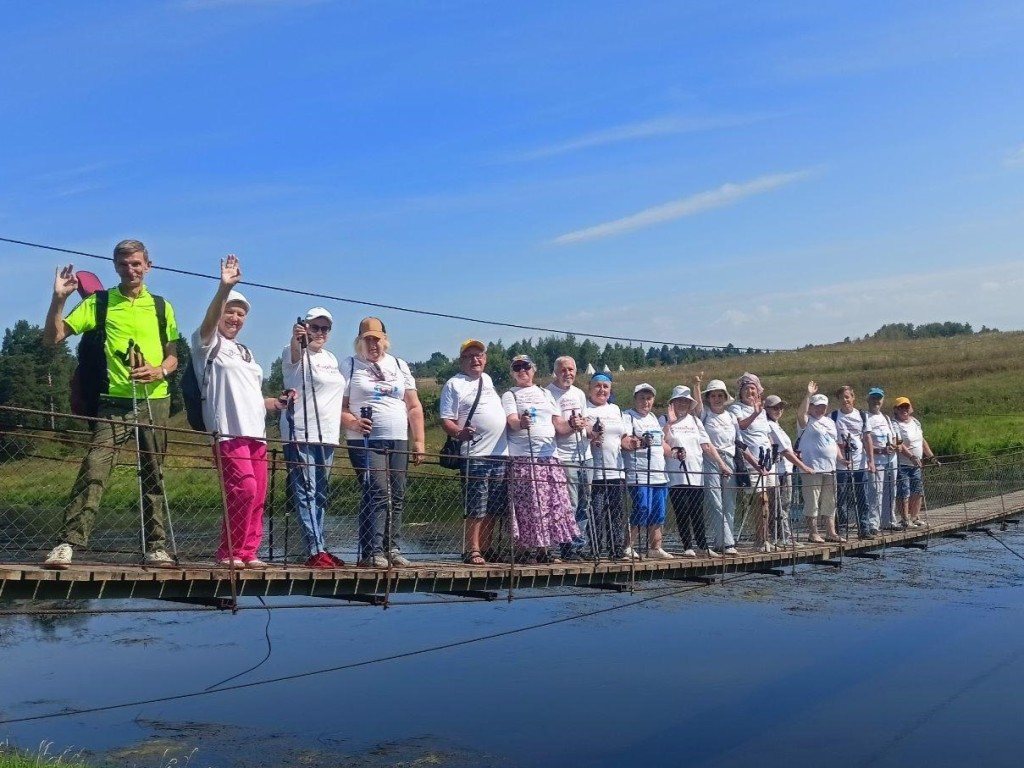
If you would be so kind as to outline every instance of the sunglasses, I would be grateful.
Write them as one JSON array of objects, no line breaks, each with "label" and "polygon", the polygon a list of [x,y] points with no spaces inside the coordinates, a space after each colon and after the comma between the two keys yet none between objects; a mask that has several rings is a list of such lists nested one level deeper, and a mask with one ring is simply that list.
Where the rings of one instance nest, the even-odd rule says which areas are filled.
[{"label": "sunglasses", "polygon": [[308,327],[312,332],[317,333],[328,333],[332,330],[332,326],[328,325],[322,325],[310,323]]},{"label": "sunglasses", "polygon": [[532,365],[525,363],[517,363],[512,366],[512,371],[517,373],[532,370]]}]

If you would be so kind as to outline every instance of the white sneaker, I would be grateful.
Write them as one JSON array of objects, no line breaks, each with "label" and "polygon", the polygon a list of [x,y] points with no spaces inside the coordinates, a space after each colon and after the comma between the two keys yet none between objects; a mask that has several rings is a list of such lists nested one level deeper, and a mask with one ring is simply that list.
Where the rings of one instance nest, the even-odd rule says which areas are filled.
[{"label": "white sneaker", "polygon": [[408,567],[413,564],[397,550],[391,550],[389,554],[390,565],[397,567]]},{"label": "white sneaker", "polygon": [[166,551],[161,549],[152,551],[145,554],[142,561],[144,565],[158,567],[171,567],[175,566],[175,561]]},{"label": "white sneaker", "polygon": [[651,559],[674,559],[674,556],[662,548],[656,548],[648,550],[648,557]]},{"label": "white sneaker", "polygon": [[765,553],[770,553],[775,551],[775,547],[771,543],[765,542],[759,547],[758,551]]},{"label": "white sneaker", "polygon": [[691,549],[686,549],[682,554],[683,557],[691,558],[695,558],[697,556],[695,550]]},{"label": "white sneaker", "polygon": [[268,567],[267,563],[257,558],[253,559],[245,562],[245,567],[252,569],[263,569]]},{"label": "white sneaker", "polygon": [[707,557],[712,558],[721,558],[722,556],[721,554],[713,549],[710,548],[706,550]]},{"label": "white sneaker", "polygon": [[626,547],[624,551],[623,556],[626,560],[640,560],[641,558],[639,554],[634,550],[630,547]]},{"label": "white sneaker", "polygon": [[910,523],[911,526],[916,527],[923,527],[927,524],[925,522],[919,519]]},{"label": "white sneaker", "polygon": [[735,556],[739,554],[735,547],[728,547],[724,549],[723,554],[731,556]]},{"label": "white sneaker", "polygon": [[68,568],[72,562],[73,550],[70,544],[66,543],[62,543],[52,549],[43,564],[43,568],[57,570],[63,570]]},{"label": "white sneaker", "polygon": [[232,567],[238,569],[245,568],[245,562],[238,558],[225,558],[218,561],[218,565],[222,567],[228,568]]}]

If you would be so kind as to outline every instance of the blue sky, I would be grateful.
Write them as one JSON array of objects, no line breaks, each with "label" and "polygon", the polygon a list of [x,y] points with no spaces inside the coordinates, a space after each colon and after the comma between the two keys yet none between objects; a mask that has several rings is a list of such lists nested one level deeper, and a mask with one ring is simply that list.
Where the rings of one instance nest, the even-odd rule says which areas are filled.
[{"label": "blue sky", "polygon": [[[156,264],[214,274],[221,255],[236,252],[252,281],[354,298],[518,323],[676,342],[783,348],[860,336],[887,322],[965,321],[1020,329],[1024,228],[1024,6],[1018,2],[602,2],[509,3],[324,0],[155,0],[148,2],[6,3],[0,38],[0,236],[105,254],[123,237],[144,239]],[[42,323],[58,255],[0,243],[0,326],[25,318]],[[466,336],[512,341],[523,332],[384,310],[395,353],[416,361],[439,349],[451,355]],[[319,301],[251,288],[254,310],[244,334],[266,367],[284,345],[292,318]],[[214,286],[210,281],[153,272],[150,286],[173,301],[183,328],[195,329]],[[345,352],[366,308],[324,300],[340,326],[331,346]],[[78,258],[76,264],[113,281],[112,267]]]}]

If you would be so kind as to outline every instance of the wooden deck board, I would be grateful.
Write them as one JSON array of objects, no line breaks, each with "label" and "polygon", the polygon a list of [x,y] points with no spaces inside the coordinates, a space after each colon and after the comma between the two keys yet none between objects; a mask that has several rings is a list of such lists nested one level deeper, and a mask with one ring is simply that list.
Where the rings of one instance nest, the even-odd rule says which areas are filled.
[{"label": "wooden deck board", "polygon": [[[845,544],[829,543],[766,553],[743,550],[738,558],[712,559],[707,557],[641,561],[632,564],[612,561],[511,566],[507,564],[467,565],[458,560],[418,560],[408,567],[313,569],[294,564],[271,565],[265,569],[242,569],[232,572],[238,596],[314,596],[357,599],[390,593],[464,592],[481,594],[497,591],[558,587],[580,587],[666,579],[693,579],[764,570],[805,563],[833,561],[846,555],[898,546],[927,544],[928,540],[1019,515],[1024,511],[1024,491],[927,511],[927,527],[890,532],[869,541],[852,538]],[[231,598],[231,570],[208,563],[182,563],[170,569],[78,561],[65,571],[46,570],[35,564],[0,563],[0,599],[92,599],[129,597],[178,600]]]}]

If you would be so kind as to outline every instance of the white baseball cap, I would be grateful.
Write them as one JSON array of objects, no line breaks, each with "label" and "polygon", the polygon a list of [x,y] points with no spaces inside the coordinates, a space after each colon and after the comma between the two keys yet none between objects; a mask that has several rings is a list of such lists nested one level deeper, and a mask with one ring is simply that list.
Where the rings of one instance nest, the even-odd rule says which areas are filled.
[{"label": "white baseball cap", "polygon": [[656,396],[656,390],[653,386],[648,383],[642,383],[635,386],[633,393],[635,395],[641,392],[645,391],[649,391],[651,394]]},{"label": "white baseball cap", "polygon": [[324,307],[317,306],[312,308],[306,313],[305,320],[308,321],[321,317],[325,318],[333,324],[334,319],[331,313]]},{"label": "white baseball cap", "polygon": [[811,396],[809,400],[809,405],[828,405],[828,398],[826,395],[818,393]]},{"label": "white baseball cap", "polygon": [[251,310],[251,305],[244,295],[239,291],[232,289],[229,293],[226,299],[225,305],[233,302],[243,304],[247,313]]}]

